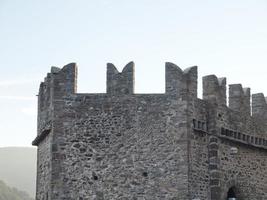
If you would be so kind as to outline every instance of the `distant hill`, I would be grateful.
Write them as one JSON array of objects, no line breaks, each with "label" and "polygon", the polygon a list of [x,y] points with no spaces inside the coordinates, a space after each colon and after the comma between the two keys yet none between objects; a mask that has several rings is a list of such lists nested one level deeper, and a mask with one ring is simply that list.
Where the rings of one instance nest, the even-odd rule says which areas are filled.
[{"label": "distant hill", "polygon": [[0,179],[0,200],[34,200],[25,192],[23,192],[15,188],[12,188],[8,186],[2,181]]},{"label": "distant hill", "polygon": [[[8,186],[17,188],[18,190],[25,191],[31,196],[33,197],[35,196],[36,180],[36,165],[37,161],[36,154],[37,153],[36,148],[18,147],[5,147],[0,149],[0,180],[4,181]],[[13,200],[12,198],[7,200]],[[1,190],[0,193],[1,195]]]}]

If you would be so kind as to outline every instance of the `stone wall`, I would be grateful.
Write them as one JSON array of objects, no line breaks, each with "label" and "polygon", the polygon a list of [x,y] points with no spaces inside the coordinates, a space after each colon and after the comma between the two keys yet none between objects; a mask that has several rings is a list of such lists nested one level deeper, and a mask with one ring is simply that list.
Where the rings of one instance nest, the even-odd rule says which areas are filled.
[{"label": "stone wall", "polygon": [[58,119],[57,123],[58,129],[62,132],[53,132],[57,136],[52,145],[56,145],[61,158],[61,165],[60,170],[54,173],[58,173],[58,184],[54,191],[59,199],[73,199],[77,198],[86,199],[179,199],[186,199],[188,194],[187,145],[186,130],[186,102],[169,99],[164,95],[142,95],[126,96],[119,98],[102,95],[77,95],[68,99],[60,108],[61,112],[57,114]]}]

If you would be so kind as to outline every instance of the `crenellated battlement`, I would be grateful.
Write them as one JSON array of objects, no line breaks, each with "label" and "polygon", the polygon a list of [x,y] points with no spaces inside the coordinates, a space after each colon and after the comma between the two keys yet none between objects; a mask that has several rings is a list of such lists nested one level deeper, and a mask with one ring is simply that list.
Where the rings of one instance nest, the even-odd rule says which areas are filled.
[{"label": "crenellated battlement", "polygon": [[[235,112],[238,116],[249,117],[251,116],[256,119],[257,123],[260,123],[262,127],[267,127],[266,121],[267,117],[267,106],[266,97],[261,93],[252,95],[252,101],[251,96],[250,88],[245,88],[240,84],[230,84],[228,97],[229,99],[229,105],[227,105],[227,96],[226,92],[227,88],[227,81],[225,77],[218,78],[216,75],[207,75],[202,78],[203,86],[203,100],[207,105],[211,104],[218,111],[223,108]],[[77,93],[77,65],[74,63],[70,63],[62,68],[52,67],[50,72],[46,76],[45,80],[41,83],[39,91],[39,111],[41,114],[44,110],[44,115],[47,115],[46,118],[51,118],[49,116],[54,104],[53,102]],[[184,70],[172,63],[166,61],[165,66],[165,94],[167,98],[193,102],[198,99],[197,97],[198,79],[198,71],[197,66],[190,67]],[[102,96],[119,98],[123,96],[135,95],[136,99],[140,96],[134,92],[135,76],[135,67],[133,62],[129,62],[120,73],[112,63],[107,64],[106,94],[101,94]],[[50,123],[49,119],[44,123]],[[87,94],[79,94],[79,96],[84,95],[89,95]],[[43,124],[40,129],[47,125]],[[251,106],[252,108],[252,116],[251,114]]]},{"label": "crenellated battlement", "polygon": [[[74,63],[70,63],[62,68],[52,67],[50,72],[40,86],[39,93],[39,97],[45,101],[39,101],[42,103],[41,107],[48,104],[49,99],[53,96],[53,98],[59,98],[65,95],[77,93],[77,65]],[[183,97],[197,98],[198,73],[197,66],[190,67],[184,70],[172,63],[166,61],[165,66],[165,95],[173,95]],[[243,88],[241,84],[231,84],[229,87],[229,108],[235,111],[240,112],[246,115],[250,115],[252,107],[252,115],[261,116],[267,111],[266,97],[261,93],[252,95],[252,106],[250,104],[251,97],[250,88]],[[135,84],[135,69],[134,62],[129,62],[120,73],[112,63],[107,63],[107,73],[106,90],[108,95],[130,95],[135,94],[134,90]],[[227,93],[226,95],[227,82],[225,77],[219,78],[215,75],[207,75],[202,78],[203,86],[203,100],[215,103],[218,105],[227,105]]]}]

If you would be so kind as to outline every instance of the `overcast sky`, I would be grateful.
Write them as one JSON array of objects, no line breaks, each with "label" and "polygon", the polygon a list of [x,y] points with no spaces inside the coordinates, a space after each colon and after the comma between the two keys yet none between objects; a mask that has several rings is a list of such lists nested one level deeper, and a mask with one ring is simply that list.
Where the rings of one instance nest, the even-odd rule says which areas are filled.
[{"label": "overcast sky", "polygon": [[61,67],[70,62],[78,62],[78,92],[105,92],[106,62],[113,62],[120,71],[129,61],[134,61],[136,65],[136,93],[157,93],[164,92],[164,63],[168,61],[173,62],[183,68],[195,65],[199,66],[199,83],[202,75],[215,74],[220,77],[226,76],[228,83],[242,83],[244,87],[251,87],[252,93],[263,92],[267,95],[267,0],[210,0],[196,1],[186,0],[101,0],[48,0],[44,1],[32,0],[0,0],[0,56],[1,60],[0,69],[0,146],[29,146],[36,135],[37,92],[40,83],[52,66]]}]

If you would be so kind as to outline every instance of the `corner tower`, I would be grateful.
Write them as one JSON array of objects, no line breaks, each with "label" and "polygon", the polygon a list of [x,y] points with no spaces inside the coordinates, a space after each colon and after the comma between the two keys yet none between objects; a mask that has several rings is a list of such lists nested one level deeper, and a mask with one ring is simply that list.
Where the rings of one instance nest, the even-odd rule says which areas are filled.
[{"label": "corner tower", "polygon": [[192,113],[192,104],[197,94],[197,68],[193,67],[183,71],[178,66],[166,62],[166,93],[160,94],[134,94],[134,62],[129,62],[120,73],[112,63],[107,64],[107,93],[101,94],[80,94],[76,92],[77,68],[75,64],[69,64],[61,69],[53,67],[45,80],[40,86],[39,99],[38,126],[38,134],[33,143],[38,149],[37,199],[138,199],[142,198],[155,199],[188,199],[188,129],[191,125],[190,111]]}]

